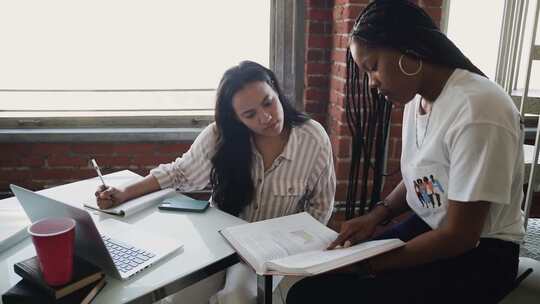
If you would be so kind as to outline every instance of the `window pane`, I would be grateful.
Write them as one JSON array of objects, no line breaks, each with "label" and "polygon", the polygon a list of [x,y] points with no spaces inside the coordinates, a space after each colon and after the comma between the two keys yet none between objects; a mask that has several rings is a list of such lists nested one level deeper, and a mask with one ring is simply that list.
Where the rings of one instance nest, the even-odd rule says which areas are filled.
[{"label": "window pane", "polygon": [[[527,18],[524,36],[524,44],[521,57],[520,66],[520,71],[517,83],[517,89],[523,89],[525,84],[526,75],[527,69],[527,62],[529,54],[532,37],[534,17],[536,1],[529,0],[529,5],[527,11]],[[534,61],[531,68],[531,75],[529,85],[529,96],[540,97],[540,65],[538,61]],[[540,28],[540,24],[538,24],[535,43],[540,46],[540,32],[538,29]]]},{"label": "window pane", "polygon": [[[501,28],[504,5],[504,0],[450,0],[447,35],[475,65],[483,71],[490,79],[494,79],[495,75]],[[481,18],[479,19],[479,12],[481,12]]]},{"label": "window pane", "polygon": [[[245,59],[254,60],[268,67],[269,60],[270,16],[270,1],[235,0],[227,1],[183,1],[101,0],[85,1],[63,0],[19,0],[0,2],[0,67],[0,110],[14,109],[79,110],[112,110],[206,108],[213,106],[213,91],[225,69]],[[17,92],[17,90],[38,90],[37,92]],[[80,89],[84,92],[64,92]],[[39,90],[54,90],[45,93]]]}]

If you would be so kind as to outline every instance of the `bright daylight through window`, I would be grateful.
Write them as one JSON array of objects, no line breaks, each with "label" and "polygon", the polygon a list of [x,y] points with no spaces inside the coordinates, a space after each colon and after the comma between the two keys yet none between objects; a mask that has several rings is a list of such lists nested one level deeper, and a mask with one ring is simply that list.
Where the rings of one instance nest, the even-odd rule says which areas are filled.
[{"label": "bright daylight through window", "polygon": [[[503,22],[504,14],[505,0],[448,0],[449,12],[447,34],[466,55],[491,79],[495,79],[501,32],[501,26]],[[534,9],[535,1],[520,0],[527,4],[526,11],[526,18],[523,43],[523,51],[521,55],[516,54],[513,56],[519,56],[519,76],[516,85],[516,89],[522,89],[524,84],[524,79],[530,42],[532,34],[534,15]],[[540,63],[533,63],[531,77],[530,86],[531,90],[540,90]],[[536,44],[540,44],[540,35],[537,34]],[[513,20],[507,20],[507,22],[516,22]],[[481,17],[477,13],[481,11]],[[502,56],[508,56],[508,54],[502,54]]]},{"label": "bright daylight through window", "polygon": [[113,125],[120,122],[124,125],[143,126],[154,123],[160,126],[167,123],[173,125],[181,121],[193,122],[196,117],[209,117],[213,115],[214,94],[220,78],[226,69],[242,60],[249,59],[269,67],[270,49],[270,1],[235,0],[231,1],[184,1],[102,0],[84,1],[62,0],[20,0],[0,2],[0,67],[0,127],[24,127],[47,126],[51,121],[62,126]]}]

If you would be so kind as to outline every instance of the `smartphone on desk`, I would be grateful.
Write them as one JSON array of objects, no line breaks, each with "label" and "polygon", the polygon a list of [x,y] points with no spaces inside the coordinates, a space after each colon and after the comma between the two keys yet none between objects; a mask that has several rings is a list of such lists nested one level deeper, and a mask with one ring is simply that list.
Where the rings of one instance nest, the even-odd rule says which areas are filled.
[{"label": "smartphone on desk", "polygon": [[179,211],[196,212],[204,212],[209,206],[209,201],[197,200],[184,196],[175,196],[173,197],[167,198],[157,207],[161,210]]}]

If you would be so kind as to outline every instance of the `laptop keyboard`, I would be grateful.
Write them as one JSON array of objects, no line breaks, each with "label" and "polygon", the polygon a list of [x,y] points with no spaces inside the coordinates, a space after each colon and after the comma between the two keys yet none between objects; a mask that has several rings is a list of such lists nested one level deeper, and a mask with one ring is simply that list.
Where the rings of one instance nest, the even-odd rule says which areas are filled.
[{"label": "laptop keyboard", "polygon": [[140,249],[119,241],[106,236],[102,234],[102,238],[112,258],[115,265],[119,271],[124,273],[129,271],[150,259],[156,255],[150,252]]}]

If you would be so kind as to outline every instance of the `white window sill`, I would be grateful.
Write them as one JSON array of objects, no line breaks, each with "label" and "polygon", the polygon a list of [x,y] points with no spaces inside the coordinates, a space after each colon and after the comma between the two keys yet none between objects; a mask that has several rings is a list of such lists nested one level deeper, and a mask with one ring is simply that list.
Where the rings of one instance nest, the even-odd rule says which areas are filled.
[{"label": "white window sill", "polygon": [[136,142],[166,142],[193,141],[204,128],[52,128],[48,129],[40,128],[35,129],[0,129],[0,143],[25,143],[48,142],[52,143],[71,142]]}]

